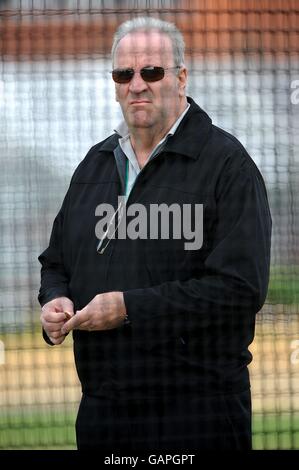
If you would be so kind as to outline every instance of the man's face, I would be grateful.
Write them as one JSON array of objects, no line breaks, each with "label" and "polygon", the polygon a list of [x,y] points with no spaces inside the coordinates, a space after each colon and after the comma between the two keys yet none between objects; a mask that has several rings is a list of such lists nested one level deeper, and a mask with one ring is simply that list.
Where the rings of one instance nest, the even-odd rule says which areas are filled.
[{"label": "man's face", "polygon": [[[147,82],[142,79],[140,73],[135,74],[130,82],[126,84],[116,84],[116,99],[120,104],[125,120],[130,128],[145,128],[156,127],[161,130],[166,126],[175,121],[179,114],[183,111],[182,104],[185,98],[186,70],[183,66],[180,70],[176,69],[166,70],[164,78],[162,80],[154,82]],[[171,39],[166,35],[155,31],[143,32],[140,31],[128,34],[120,41],[116,50],[113,68],[122,69],[131,68],[138,72],[144,67],[155,66],[166,68],[175,66],[174,61]]]}]

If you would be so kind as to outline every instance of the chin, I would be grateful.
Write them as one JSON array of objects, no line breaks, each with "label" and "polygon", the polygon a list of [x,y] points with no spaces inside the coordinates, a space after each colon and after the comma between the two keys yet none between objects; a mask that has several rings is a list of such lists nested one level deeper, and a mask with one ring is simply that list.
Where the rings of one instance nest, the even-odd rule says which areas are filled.
[{"label": "chin", "polygon": [[152,127],[152,122],[147,119],[138,119],[134,118],[136,119],[131,119],[129,120],[130,126],[134,127],[135,128],[147,128]]},{"label": "chin", "polygon": [[152,127],[151,124],[142,122],[134,122],[133,124],[132,122],[132,127],[137,128],[143,129]]},{"label": "chin", "polygon": [[140,112],[136,112],[138,113],[132,113],[132,114],[128,116],[128,122],[129,122],[131,126],[138,128],[147,128],[152,126],[152,119],[149,117],[148,113]]}]

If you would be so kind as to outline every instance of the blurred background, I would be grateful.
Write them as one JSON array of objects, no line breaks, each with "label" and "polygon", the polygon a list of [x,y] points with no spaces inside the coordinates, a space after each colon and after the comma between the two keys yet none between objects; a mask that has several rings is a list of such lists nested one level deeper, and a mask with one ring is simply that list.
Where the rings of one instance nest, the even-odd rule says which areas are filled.
[{"label": "blurred background", "polygon": [[91,146],[110,135],[121,118],[111,79],[110,51],[113,33],[120,22],[134,16],[151,15],[176,23],[185,36],[189,74],[188,93],[210,114],[215,124],[236,135],[247,149],[261,170],[267,186],[273,220],[273,238],[271,277],[267,302],[257,317],[256,337],[251,347],[254,359],[250,367],[253,401],[253,441],[255,449],[299,449],[299,249],[298,245],[299,121],[299,0],[135,0],[0,0],[0,283],[0,449],[75,449],[74,422],[80,398],[80,389],[73,363],[72,341],[70,335],[61,347],[51,348],[42,341],[39,321],[40,311],[37,301],[40,268],[37,258],[47,245],[53,220],[59,208],[74,170]]}]

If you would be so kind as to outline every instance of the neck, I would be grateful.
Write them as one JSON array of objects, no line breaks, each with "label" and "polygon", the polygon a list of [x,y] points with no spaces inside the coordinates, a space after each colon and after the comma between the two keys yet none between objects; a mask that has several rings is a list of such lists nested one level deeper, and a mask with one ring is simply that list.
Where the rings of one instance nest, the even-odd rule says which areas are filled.
[{"label": "neck", "polygon": [[148,157],[152,151],[168,132],[172,126],[172,124],[159,129],[153,127],[149,128],[138,128],[130,129],[130,137],[131,143],[135,153],[140,167],[143,167]]},{"label": "neck", "polygon": [[145,164],[149,155],[152,151],[165,136],[169,131],[178,118],[183,112],[187,106],[187,99],[182,105],[176,116],[171,118],[166,122],[159,126],[154,126],[147,128],[129,128],[130,137],[131,143],[137,158],[140,167],[142,168]]}]

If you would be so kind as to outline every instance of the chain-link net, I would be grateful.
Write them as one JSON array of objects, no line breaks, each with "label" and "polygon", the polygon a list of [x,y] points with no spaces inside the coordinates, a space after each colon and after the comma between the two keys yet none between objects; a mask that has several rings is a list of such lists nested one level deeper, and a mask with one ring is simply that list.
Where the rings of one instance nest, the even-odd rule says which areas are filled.
[{"label": "chain-link net", "polygon": [[211,116],[215,124],[236,135],[258,165],[266,182],[273,220],[273,232],[271,277],[267,302],[257,317],[256,337],[251,347],[254,359],[250,367],[253,403],[253,444],[256,449],[299,449],[299,323],[298,314],[299,292],[298,209],[299,161],[299,5],[297,0],[272,1],[268,0],[150,1],[88,1],[0,0],[0,154],[1,158],[0,187],[1,250],[0,257],[1,302],[0,313],[0,449],[39,448],[75,448],[74,420],[80,397],[80,389],[73,363],[72,343],[70,335],[61,347],[50,348],[42,341],[39,320],[40,313],[36,298],[39,286],[39,265],[36,258],[47,245],[52,223],[66,191],[72,172],[90,147],[112,133],[121,118],[119,107],[114,98],[114,86],[111,79],[110,49],[114,30],[122,21],[137,15],[150,15],[175,22],[184,34],[189,72],[188,92]]}]

